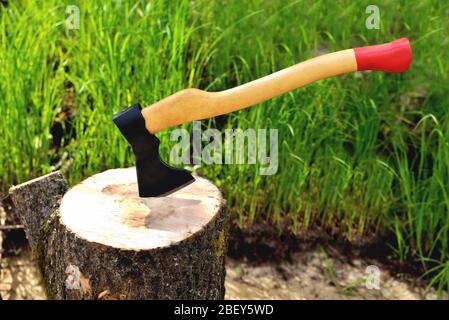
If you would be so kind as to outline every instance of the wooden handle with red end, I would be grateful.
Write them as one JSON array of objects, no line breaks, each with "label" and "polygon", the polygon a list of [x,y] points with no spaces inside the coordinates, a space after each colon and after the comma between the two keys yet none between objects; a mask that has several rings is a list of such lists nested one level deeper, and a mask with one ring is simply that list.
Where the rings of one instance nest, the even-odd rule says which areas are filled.
[{"label": "wooden handle with red end", "polygon": [[152,133],[156,133],[165,129],[191,121],[205,119],[243,109],[257,104],[316,81],[354,71],[371,70],[378,70],[386,72],[405,72],[409,67],[412,61],[412,51],[408,39],[404,38],[385,44],[354,48],[327,54],[302,62],[264,77],[231,89],[218,92],[208,92],[197,89],[186,89],[172,95],[142,110],[142,114],[145,119],[146,128]]}]

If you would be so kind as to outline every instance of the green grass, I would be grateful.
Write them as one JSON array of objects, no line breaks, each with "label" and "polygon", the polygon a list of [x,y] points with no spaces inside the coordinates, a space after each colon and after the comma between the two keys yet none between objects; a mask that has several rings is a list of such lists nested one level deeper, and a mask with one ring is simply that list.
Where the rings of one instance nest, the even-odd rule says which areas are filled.
[{"label": "green grass", "polygon": [[[381,30],[366,30],[365,25],[367,1],[261,1],[153,1],[148,5],[143,1],[48,1],[38,4],[33,1],[12,2],[0,10],[0,184],[4,191],[12,184],[19,183],[62,166],[72,184],[89,175],[110,168],[133,164],[131,151],[110,120],[114,113],[134,102],[148,104],[186,87],[220,90],[254,79],[324,52],[387,41],[406,36],[412,41],[414,60],[411,70],[405,74],[364,73],[358,77],[352,74],[319,82],[264,103],[257,107],[229,115],[225,126],[235,128],[279,128],[280,171],[275,176],[259,176],[257,166],[203,166],[202,171],[223,189],[238,221],[245,223],[265,218],[278,225],[287,224],[294,232],[318,224],[340,233],[351,240],[370,231],[395,234],[397,241],[391,244],[398,258],[404,261],[420,261],[425,269],[436,268],[433,273],[436,286],[444,290],[449,284],[449,65],[449,38],[445,35],[449,29],[449,5],[444,1],[380,1]],[[77,4],[80,9],[81,30],[65,30],[66,4]],[[59,122],[65,133],[59,149],[52,146],[50,127]],[[160,135],[166,145],[160,152],[167,159],[169,153],[168,132]]]}]

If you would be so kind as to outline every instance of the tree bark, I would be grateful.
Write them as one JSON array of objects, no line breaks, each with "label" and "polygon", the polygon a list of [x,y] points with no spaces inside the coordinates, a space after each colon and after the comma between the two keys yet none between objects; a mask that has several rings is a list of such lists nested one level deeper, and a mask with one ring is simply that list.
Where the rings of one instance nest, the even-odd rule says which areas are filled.
[{"label": "tree bark", "polygon": [[59,171],[12,188],[9,193],[19,214],[42,274],[47,295],[51,299],[224,299],[225,260],[228,223],[226,206],[220,191],[208,180],[197,177],[194,183],[168,196],[159,198],[138,198],[135,168],[109,170],[95,175],[67,191],[67,183]]}]

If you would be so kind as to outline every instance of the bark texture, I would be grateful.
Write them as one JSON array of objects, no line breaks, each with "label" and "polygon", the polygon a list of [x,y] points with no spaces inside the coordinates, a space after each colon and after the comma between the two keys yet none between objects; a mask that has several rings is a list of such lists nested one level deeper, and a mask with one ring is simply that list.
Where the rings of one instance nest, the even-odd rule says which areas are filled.
[{"label": "bark texture", "polygon": [[182,240],[166,246],[147,249],[125,249],[88,240],[80,236],[64,224],[59,211],[61,199],[67,190],[67,184],[64,178],[58,171],[10,189],[10,195],[19,214],[41,271],[47,295],[51,299],[224,299],[225,262],[228,222],[225,202],[221,199],[216,213],[211,214],[211,220],[200,229]]}]

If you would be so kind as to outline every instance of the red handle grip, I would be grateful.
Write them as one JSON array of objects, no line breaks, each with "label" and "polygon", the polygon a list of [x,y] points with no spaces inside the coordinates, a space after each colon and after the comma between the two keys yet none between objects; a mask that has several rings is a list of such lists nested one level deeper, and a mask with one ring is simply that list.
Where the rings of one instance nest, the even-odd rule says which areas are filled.
[{"label": "red handle grip", "polygon": [[378,70],[388,72],[403,72],[407,71],[412,61],[412,50],[408,38],[403,38],[384,44],[354,48],[355,55],[357,63],[357,70]]}]

